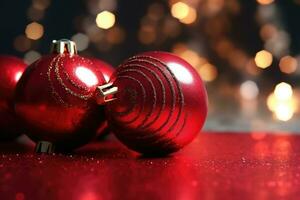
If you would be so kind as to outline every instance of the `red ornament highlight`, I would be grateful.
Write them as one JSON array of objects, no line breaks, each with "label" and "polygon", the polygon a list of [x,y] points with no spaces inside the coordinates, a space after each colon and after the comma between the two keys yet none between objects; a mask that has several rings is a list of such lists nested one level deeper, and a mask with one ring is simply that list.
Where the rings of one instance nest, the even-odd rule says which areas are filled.
[{"label": "red ornament highlight", "polygon": [[[99,59],[90,57],[88,58],[99,68],[100,68],[106,82],[108,82],[110,79],[112,75],[115,71],[115,68],[113,67],[109,64]],[[101,124],[97,131],[97,138],[101,140],[102,139],[106,137],[110,132],[107,121],[104,122],[106,123]]]},{"label": "red ornament highlight", "polygon": [[96,87],[105,83],[105,81],[100,68],[95,65],[91,60],[77,55],[74,42],[67,40],[53,41],[52,54],[44,56],[40,59],[28,67],[17,86],[15,105],[15,109],[18,116],[23,120],[27,130],[26,134],[35,141],[39,142],[36,148],[37,152],[53,152],[52,145],[60,151],[67,151],[79,147],[88,142],[95,136],[98,128],[105,120],[104,111],[103,107],[97,105],[93,98]]},{"label": "red ornament highlight", "polygon": [[108,82],[115,71],[115,68],[109,64],[99,59],[90,57],[89,58],[96,66],[100,68],[106,82]]},{"label": "red ornament highlight", "polygon": [[111,80],[114,86],[118,88],[118,92],[115,95],[116,100],[110,102],[107,106],[108,120],[113,131],[117,137],[127,146],[132,149],[141,153],[152,154],[165,154],[177,151],[192,141],[200,131],[205,121],[207,113],[207,96],[205,87],[200,77],[193,67],[184,60],[172,54],[164,52],[146,52],[133,57],[127,60],[118,67]]},{"label": "red ornament highlight", "polygon": [[7,55],[0,55],[0,131],[0,141],[13,139],[19,135],[23,133],[20,123],[16,118],[13,107],[13,102],[14,94],[17,83],[22,75],[27,65],[20,59],[16,57]]}]

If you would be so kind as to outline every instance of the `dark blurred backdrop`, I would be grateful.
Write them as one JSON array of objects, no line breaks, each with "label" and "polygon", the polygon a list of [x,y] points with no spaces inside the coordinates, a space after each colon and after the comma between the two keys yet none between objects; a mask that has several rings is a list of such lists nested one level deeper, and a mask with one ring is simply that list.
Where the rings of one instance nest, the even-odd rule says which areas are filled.
[{"label": "dark blurred backdrop", "polygon": [[268,130],[272,129],[297,130],[299,87],[298,81],[300,74],[299,62],[300,36],[300,0],[283,1],[277,0],[254,0],[250,1],[234,0],[162,0],[158,1],[148,0],[90,0],[82,1],[24,0],[20,1],[12,0],[1,0],[0,5],[0,54],[12,54],[23,58],[29,64],[48,52],[52,40],[65,38],[74,40],[77,44],[80,54],[98,57],[116,66],[124,59],[141,51],[158,50],[170,51],[182,57],[188,61],[195,67],[206,83],[210,99],[210,114],[206,129],[259,129]]}]

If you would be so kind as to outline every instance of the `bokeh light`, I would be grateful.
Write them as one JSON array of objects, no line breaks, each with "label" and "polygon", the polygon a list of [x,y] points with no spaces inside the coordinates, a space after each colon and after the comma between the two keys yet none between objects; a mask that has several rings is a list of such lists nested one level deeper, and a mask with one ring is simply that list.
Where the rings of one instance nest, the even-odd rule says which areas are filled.
[{"label": "bokeh light", "polygon": [[20,35],[16,37],[13,43],[14,48],[18,51],[23,52],[24,52],[30,49],[31,47],[31,41],[24,35]]},{"label": "bokeh light", "polygon": [[196,70],[204,81],[209,82],[213,81],[217,78],[218,74],[218,71],[216,67],[212,64],[204,57],[200,56],[197,52],[189,48],[183,43],[178,43],[174,45],[173,48],[172,52],[177,55],[183,59],[188,61]]},{"label": "bokeh light", "polygon": [[40,24],[36,22],[33,22],[31,23],[26,26],[25,33],[28,38],[33,40],[37,40],[41,38],[42,37],[44,33],[44,29],[43,25]]},{"label": "bokeh light", "polygon": [[103,30],[98,28],[96,25],[90,25],[92,26],[88,26],[87,30],[86,28],[86,33],[89,38],[90,41],[94,43],[98,43],[102,42],[105,38],[105,34]]},{"label": "bokeh light", "polygon": [[183,51],[178,55],[185,60],[188,60],[191,65],[194,66],[198,66],[199,63],[201,58],[198,56],[200,55],[196,54],[198,53],[190,49],[187,49]]},{"label": "bokeh light", "polygon": [[257,85],[254,81],[248,80],[244,82],[243,82],[240,87],[240,95],[241,95],[243,99],[247,100],[251,100],[256,99],[259,93],[259,90]]},{"label": "bokeh light", "polygon": [[151,4],[148,8],[148,11],[147,16],[152,20],[156,21],[161,19],[164,15],[164,9],[162,4],[160,3],[155,3]]},{"label": "bokeh light", "polygon": [[273,0],[257,0],[258,3],[263,5],[267,5],[272,3],[275,1]]},{"label": "bokeh light", "polygon": [[74,37],[73,35],[71,39],[76,43],[76,46],[78,51],[82,51],[88,48],[89,42],[89,37],[86,35],[82,33],[78,33],[74,35]]},{"label": "bokeh light", "polygon": [[207,63],[201,66],[197,69],[201,77],[204,81],[209,82],[215,80],[217,78],[217,74],[218,74],[217,70],[215,66],[209,63]]},{"label": "bokeh light", "polygon": [[254,59],[250,59],[247,61],[246,68],[247,73],[248,73],[253,76],[256,76],[260,74],[261,72],[260,68],[257,67],[255,63]]},{"label": "bokeh light", "polygon": [[117,5],[117,1],[115,0],[103,0],[99,1],[95,1],[99,3],[98,4],[96,7],[97,7],[101,10],[107,10],[112,11],[116,9]]},{"label": "bokeh light", "polygon": [[166,18],[163,25],[162,30],[162,32],[166,37],[175,38],[180,35],[181,31],[181,27],[179,23],[176,19],[169,17],[171,18]]},{"label": "bokeh light", "polygon": [[282,83],[277,84],[275,88],[274,93],[275,97],[280,100],[286,100],[291,98],[293,94],[293,91],[291,85],[287,83],[283,82],[280,82]]},{"label": "bokeh light", "polygon": [[263,40],[266,41],[269,39],[270,39],[276,34],[277,34],[278,31],[276,27],[272,24],[265,24],[265,26],[264,24],[260,30],[260,35]]},{"label": "bokeh light", "polygon": [[297,107],[297,102],[295,98],[292,98],[284,100],[277,99],[275,95],[273,94],[274,93],[270,94],[267,100],[267,104],[269,109],[273,112],[275,118],[281,121],[287,121],[291,119],[296,111]]},{"label": "bokeh light", "polygon": [[173,4],[171,8],[171,13],[173,17],[179,19],[179,20],[183,19],[188,16],[189,12],[190,9],[188,5],[182,2],[178,2],[174,4]]},{"label": "bokeh light", "polygon": [[280,70],[285,73],[289,74],[295,72],[297,69],[298,64],[297,59],[292,57],[293,56],[285,56],[281,58],[279,64]]},{"label": "bokeh light", "polygon": [[27,63],[29,65],[36,61],[37,60],[41,57],[41,54],[39,52],[32,50],[30,51],[29,51],[24,55],[24,59],[25,63]]},{"label": "bokeh light", "polygon": [[143,25],[138,33],[138,37],[139,41],[143,44],[149,44],[153,43],[156,39],[156,32],[153,26],[145,25],[144,26]]},{"label": "bokeh light", "polygon": [[32,0],[32,6],[36,9],[41,10],[45,10],[50,4],[50,0]]},{"label": "bokeh light", "polygon": [[210,1],[205,1],[204,7],[206,9],[204,10],[203,11],[206,16],[213,16],[220,12],[221,11],[225,4],[225,0],[208,0]]},{"label": "bokeh light", "polygon": [[125,33],[123,29],[117,26],[114,26],[114,27],[108,30],[106,37],[107,41],[112,44],[119,44],[123,42],[125,38]]},{"label": "bokeh light", "polygon": [[41,20],[44,16],[45,14],[44,10],[40,10],[35,8],[31,6],[31,7],[28,8],[27,13],[28,19],[32,20],[33,21],[37,21]]},{"label": "bokeh light", "polygon": [[287,83],[282,82],[278,84],[277,84],[274,90],[274,92],[269,95],[267,99],[267,105],[269,109],[273,112],[275,118],[281,121],[287,121],[291,119],[298,108],[298,103],[297,99],[293,95],[293,90],[291,86]]},{"label": "bokeh light", "polygon": [[272,64],[273,58],[272,54],[269,52],[265,50],[260,50],[262,51],[257,52],[255,58],[255,62],[257,66],[257,67],[262,68],[264,69],[268,67]]},{"label": "bokeh light", "polygon": [[286,121],[290,120],[293,116],[294,115],[294,111],[293,107],[289,104],[288,103],[286,104],[279,104],[276,108],[275,112],[274,113],[277,119],[281,120],[282,121]]},{"label": "bokeh light", "polygon": [[112,13],[108,11],[103,11],[99,13],[96,18],[96,23],[99,28],[104,29],[108,29],[114,26],[115,22],[116,18],[115,20],[115,15]]},{"label": "bokeh light", "polygon": [[185,24],[191,24],[195,22],[197,18],[197,12],[194,8],[190,7],[188,12],[187,16],[184,17],[180,19],[180,23],[181,22]]},{"label": "bokeh light", "polygon": [[192,7],[183,2],[177,2],[171,6],[171,13],[173,17],[178,19],[181,22],[185,24],[191,24],[195,22],[197,18],[197,11]]}]

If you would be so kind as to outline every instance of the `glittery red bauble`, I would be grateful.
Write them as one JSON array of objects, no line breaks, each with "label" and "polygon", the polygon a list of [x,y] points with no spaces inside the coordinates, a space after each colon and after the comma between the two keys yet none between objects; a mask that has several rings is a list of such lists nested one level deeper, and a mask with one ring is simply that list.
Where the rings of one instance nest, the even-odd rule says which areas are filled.
[{"label": "glittery red bauble", "polygon": [[5,140],[12,139],[21,134],[22,132],[19,121],[17,120],[15,115],[12,104],[16,85],[27,65],[20,59],[16,57],[12,56],[5,55],[1,55],[0,58],[0,140]]},{"label": "glittery red bauble", "polygon": [[125,145],[134,150],[142,153],[165,154],[175,152],[192,141],[200,131],[206,118],[207,112],[207,94],[203,83],[200,77],[193,67],[184,60],[172,54],[164,52],[147,52],[133,57],[127,60],[116,69],[116,73],[112,77],[113,85],[118,87],[118,92],[115,96],[117,100],[110,102],[107,107],[109,115],[109,123],[115,134]]},{"label": "glittery red bauble", "polygon": [[[90,57],[92,58],[88,58],[99,68],[100,68],[106,82],[108,82],[110,79],[112,75],[115,71],[115,68],[113,67],[109,64],[99,59]],[[102,139],[104,138],[110,133],[110,129],[108,127],[108,123],[106,122],[102,124],[101,125],[98,129],[97,134],[97,138],[101,140]]]},{"label": "glittery red bauble", "polygon": [[96,87],[105,83],[105,81],[100,68],[95,65],[92,61],[86,58],[70,54],[68,50],[62,53],[54,53],[42,57],[27,68],[17,86],[16,94],[15,109],[17,114],[24,122],[27,128],[26,134],[35,141],[46,141],[55,144],[56,149],[61,150],[69,150],[80,146],[86,143],[95,136],[98,128],[105,120],[104,111],[102,107],[97,105],[93,98]]},{"label": "glittery red bauble", "polygon": [[115,71],[115,68],[113,67],[109,64],[99,59],[90,57],[88,58],[96,65],[100,68],[106,82],[107,82],[111,79],[110,78]]}]

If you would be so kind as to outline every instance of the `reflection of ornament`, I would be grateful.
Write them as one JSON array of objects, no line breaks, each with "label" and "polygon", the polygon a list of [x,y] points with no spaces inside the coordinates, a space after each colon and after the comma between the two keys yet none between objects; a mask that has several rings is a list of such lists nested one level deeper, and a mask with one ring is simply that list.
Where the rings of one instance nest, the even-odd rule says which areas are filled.
[{"label": "reflection of ornament", "polygon": [[[115,70],[116,69],[107,63],[99,59],[94,58],[90,57],[89,58],[101,71],[103,75],[106,82],[108,82],[110,78],[114,72]],[[102,139],[106,137],[110,132],[110,129],[108,127],[107,122],[103,123],[102,123],[100,127],[98,129],[97,134],[97,138],[101,140]]]},{"label": "reflection of ornament", "polygon": [[104,122],[104,115],[103,108],[96,105],[92,97],[97,86],[105,83],[101,70],[88,59],[78,56],[76,52],[76,47],[74,42],[67,40],[53,41],[52,54],[44,56],[40,59],[28,67],[17,86],[15,105],[15,109],[18,116],[23,120],[26,127],[28,136],[34,140],[39,142],[37,146],[37,151],[44,152],[52,151],[52,143],[60,150],[69,150],[80,146],[86,143],[95,136],[97,128]]},{"label": "reflection of ornament", "polygon": [[0,131],[0,140],[5,140],[12,139],[21,134],[23,132],[20,128],[20,124],[16,118],[12,107],[12,103],[16,85],[27,65],[20,59],[16,57],[12,56],[5,55],[1,55],[0,58]]},{"label": "reflection of ornament", "polygon": [[108,120],[113,131],[120,140],[130,148],[142,153],[150,153],[163,154],[175,152],[192,141],[201,130],[207,114],[207,94],[202,80],[192,66],[182,59],[174,55],[163,52],[148,52],[132,57],[119,66],[110,81],[120,91],[113,96],[118,100],[110,102],[107,106]]}]

